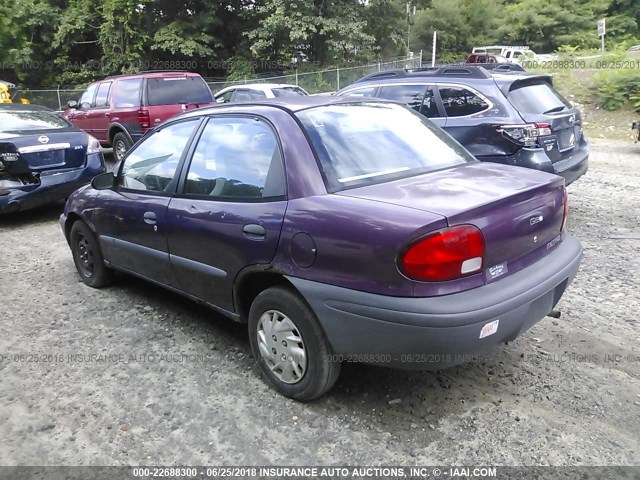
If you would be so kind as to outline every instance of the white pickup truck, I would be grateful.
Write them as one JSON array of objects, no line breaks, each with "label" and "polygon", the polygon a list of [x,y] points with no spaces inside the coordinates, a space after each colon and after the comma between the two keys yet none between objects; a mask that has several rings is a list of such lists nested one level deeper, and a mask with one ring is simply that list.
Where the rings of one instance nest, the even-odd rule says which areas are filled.
[{"label": "white pickup truck", "polygon": [[553,54],[545,54],[541,55],[537,54],[527,46],[516,46],[494,45],[488,46],[473,47],[472,53],[490,53],[502,56],[510,63],[515,63],[520,64],[525,60],[530,60],[545,61],[557,59],[557,55]]}]

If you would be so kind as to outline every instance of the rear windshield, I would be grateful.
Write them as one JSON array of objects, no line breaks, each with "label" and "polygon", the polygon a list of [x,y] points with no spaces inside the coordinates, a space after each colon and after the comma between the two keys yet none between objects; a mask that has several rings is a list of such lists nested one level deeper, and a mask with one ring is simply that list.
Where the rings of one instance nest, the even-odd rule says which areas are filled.
[{"label": "rear windshield", "polygon": [[435,170],[476,161],[467,151],[430,121],[403,106],[389,103],[353,103],[319,107],[301,111],[297,114],[310,138],[319,161],[328,190],[335,191],[350,187],[372,184],[420,174]]},{"label": "rear windshield", "polygon": [[280,87],[276,88],[273,88],[272,91],[275,97],[281,97],[302,96],[306,96],[308,95],[305,91],[298,87]]},{"label": "rear windshield", "polygon": [[52,112],[40,111],[16,111],[10,112],[4,111],[0,111],[0,132],[7,132],[25,130],[56,129],[70,127],[69,123],[58,115]]},{"label": "rear windshield", "polygon": [[531,82],[518,82],[513,84],[507,96],[512,105],[521,113],[546,114],[560,112],[566,109],[572,109],[571,104],[567,101],[548,83],[542,80]]},{"label": "rear windshield", "polygon": [[147,79],[147,104],[151,106],[185,103],[203,103],[212,102],[213,98],[210,89],[201,77],[197,76],[189,76],[187,77],[175,77],[153,78]]}]

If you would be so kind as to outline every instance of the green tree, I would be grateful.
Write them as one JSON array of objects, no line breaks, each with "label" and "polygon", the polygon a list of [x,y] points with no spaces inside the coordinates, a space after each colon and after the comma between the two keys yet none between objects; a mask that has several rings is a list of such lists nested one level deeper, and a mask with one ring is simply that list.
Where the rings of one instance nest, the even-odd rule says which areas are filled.
[{"label": "green tree", "polygon": [[544,53],[553,51],[562,45],[571,45],[583,48],[590,48],[598,45],[596,26],[597,19],[604,14],[610,0],[521,0],[505,7],[505,21],[499,32],[507,43],[521,43],[529,46],[536,51]]}]

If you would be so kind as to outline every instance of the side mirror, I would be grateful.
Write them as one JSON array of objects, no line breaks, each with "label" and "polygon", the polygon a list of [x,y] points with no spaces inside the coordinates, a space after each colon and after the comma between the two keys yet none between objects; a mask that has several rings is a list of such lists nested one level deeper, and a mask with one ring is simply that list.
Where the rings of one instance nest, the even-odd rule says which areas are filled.
[{"label": "side mirror", "polygon": [[77,101],[73,100],[71,100],[67,102],[67,107],[70,109],[76,109],[78,108],[78,104]]},{"label": "side mirror", "polygon": [[221,96],[214,100],[219,104],[226,103],[225,99]]},{"label": "side mirror", "polygon": [[106,172],[101,174],[94,177],[91,183],[92,187],[97,190],[105,190],[113,188],[115,184],[115,175],[111,172]]}]

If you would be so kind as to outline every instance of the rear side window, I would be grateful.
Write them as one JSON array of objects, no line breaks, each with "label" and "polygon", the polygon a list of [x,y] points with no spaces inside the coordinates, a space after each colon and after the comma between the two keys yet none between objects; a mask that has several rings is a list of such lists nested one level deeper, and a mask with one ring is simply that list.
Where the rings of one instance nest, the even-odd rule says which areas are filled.
[{"label": "rear side window", "polygon": [[225,118],[213,118],[209,120],[199,140],[188,171],[184,192],[193,195],[199,195],[218,200],[257,200],[267,198],[282,197],[285,193],[284,173],[280,149],[275,133],[265,122],[251,118],[229,117]]},{"label": "rear side window", "polygon": [[142,80],[141,78],[133,78],[131,79],[124,79],[118,81],[115,87],[114,103],[115,107],[125,108],[128,107],[136,107],[140,106],[140,92]]},{"label": "rear side window", "polygon": [[197,76],[187,76],[183,77],[173,77],[147,78],[147,102],[148,106],[167,105],[183,103],[207,103],[213,101],[212,95],[210,89],[201,77]]},{"label": "rear side window", "polygon": [[472,115],[483,111],[489,108],[489,105],[480,97],[476,94],[465,88],[459,87],[440,87],[439,90],[445,111],[448,117],[458,117]]},{"label": "rear side window", "polygon": [[530,82],[517,82],[512,85],[507,97],[511,104],[521,113],[546,114],[560,112],[563,110],[572,108],[571,104],[567,101],[548,83],[541,80]]}]

